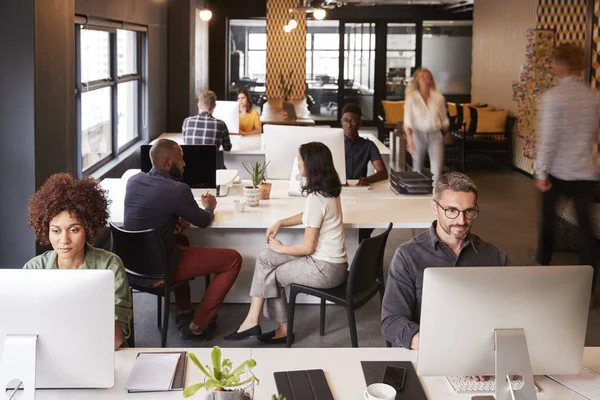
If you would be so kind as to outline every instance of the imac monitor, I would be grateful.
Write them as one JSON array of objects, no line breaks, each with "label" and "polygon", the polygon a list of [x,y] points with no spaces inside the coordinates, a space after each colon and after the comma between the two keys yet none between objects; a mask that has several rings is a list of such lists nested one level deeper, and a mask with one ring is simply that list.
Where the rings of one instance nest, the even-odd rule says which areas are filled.
[{"label": "imac monitor", "polygon": [[265,160],[270,163],[267,167],[266,175],[268,179],[290,179],[294,165],[294,161],[298,154],[298,150],[301,144],[312,142],[320,142],[326,145],[331,151],[335,168],[341,180],[342,184],[346,184],[344,136],[342,128],[332,128],[310,127],[292,126],[267,125],[263,126],[264,134]]},{"label": "imac monitor", "polygon": [[213,113],[214,117],[221,120],[225,122],[229,133],[239,133],[239,103],[236,101],[217,101],[215,109]]},{"label": "imac monitor", "polygon": [[22,367],[27,368],[34,366],[26,362],[27,357],[18,357],[22,347],[14,347],[10,340],[17,335],[37,335],[36,342],[32,343],[36,350],[35,365],[35,388],[111,388],[114,382],[114,332],[115,328],[114,273],[109,270],[42,270],[0,269],[0,314],[2,321],[0,328],[0,382],[4,389],[14,378],[23,380],[17,371]]},{"label": "imac monitor", "polygon": [[[556,374],[567,375],[579,373],[582,360],[586,330],[593,269],[588,266],[536,266],[532,267],[476,267],[426,268],[424,275],[418,358],[418,374],[424,376],[458,376],[495,375],[495,357],[505,357],[495,350],[496,330],[523,330],[529,355],[531,370],[534,375]],[[524,372],[512,369],[510,373]]]},{"label": "imac monitor", "polygon": [[[181,145],[182,150],[185,163],[184,174],[182,181],[194,189],[211,189],[216,188],[217,152],[215,145]],[[141,156],[141,168],[142,172],[149,172],[152,167],[149,153],[152,145],[143,145],[140,150]]]}]

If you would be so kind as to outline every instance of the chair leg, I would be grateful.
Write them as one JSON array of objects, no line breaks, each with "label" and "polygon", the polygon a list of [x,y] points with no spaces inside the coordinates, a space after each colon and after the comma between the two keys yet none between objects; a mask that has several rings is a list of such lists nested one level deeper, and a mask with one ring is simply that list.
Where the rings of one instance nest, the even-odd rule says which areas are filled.
[{"label": "chair leg", "polygon": [[157,296],[157,325],[159,329],[161,328],[161,324],[162,308],[162,298],[159,294],[159,296]]},{"label": "chair leg", "polygon": [[209,274],[205,276],[205,290],[208,290],[209,284],[210,286],[211,279],[211,275]]},{"label": "chair leg", "polygon": [[288,308],[288,328],[286,345],[289,349],[292,345],[292,336],[294,325],[294,315],[295,311],[296,299],[297,294],[293,288],[290,291],[290,296]]},{"label": "chair leg", "polygon": [[169,317],[170,307],[170,303],[168,298],[165,298],[164,307],[164,318],[162,326],[161,335],[161,347],[164,348],[166,347],[168,328]]},{"label": "chair leg", "polygon": [[326,301],[325,299],[321,299],[320,312],[320,336],[324,336],[325,327],[326,307]]},{"label": "chair leg", "polygon": [[351,343],[352,347],[358,347],[358,343],[356,327],[354,311],[351,307],[352,306],[348,306],[347,309],[348,318],[349,330],[350,328]]}]

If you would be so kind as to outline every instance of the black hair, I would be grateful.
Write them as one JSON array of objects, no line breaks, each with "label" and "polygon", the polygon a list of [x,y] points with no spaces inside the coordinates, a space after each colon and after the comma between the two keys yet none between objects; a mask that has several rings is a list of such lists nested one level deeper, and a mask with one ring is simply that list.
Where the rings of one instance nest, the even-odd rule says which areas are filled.
[{"label": "black hair", "polygon": [[342,111],[342,115],[346,113],[351,113],[358,116],[360,118],[362,115],[362,111],[360,107],[356,104],[352,103],[348,103],[343,107]]},{"label": "black hair", "polygon": [[299,149],[300,156],[304,163],[306,182],[302,188],[302,192],[307,194],[316,193],[325,197],[334,198],[339,197],[342,187],[338,174],[334,166],[332,154],[329,148],[324,144],[320,142],[309,142],[301,145]]}]

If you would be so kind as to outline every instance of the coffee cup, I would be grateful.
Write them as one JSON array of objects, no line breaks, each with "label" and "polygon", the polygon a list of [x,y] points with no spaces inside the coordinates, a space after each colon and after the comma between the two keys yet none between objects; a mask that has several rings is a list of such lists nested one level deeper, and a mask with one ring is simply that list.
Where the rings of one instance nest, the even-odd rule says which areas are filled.
[{"label": "coffee cup", "polygon": [[243,200],[234,200],[233,202],[234,206],[234,210],[237,212],[244,212],[246,204],[247,203]]},{"label": "coffee cup", "polygon": [[376,383],[369,385],[364,393],[364,400],[395,400],[396,394],[396,390],[392,386],[382,383]]}]

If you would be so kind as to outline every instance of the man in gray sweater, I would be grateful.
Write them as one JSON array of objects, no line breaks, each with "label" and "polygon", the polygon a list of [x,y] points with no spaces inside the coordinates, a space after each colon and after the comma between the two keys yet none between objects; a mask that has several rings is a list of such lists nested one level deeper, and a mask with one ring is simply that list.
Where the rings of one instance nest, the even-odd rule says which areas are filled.
[{"label": "man in gray sweater", "polygon": [[461,173],[451,172],[441,176],[434,186],[432,209],[437,218],[426,232],[399,246],[391,262],[382,307],[382,330],[384,338],[395,346],[418,350],[419,340],[419,328],[424,270],[429,267],[480,266],[503,266],[509,263],[505,252],[470,232],[474,220],[479,212],[477,187],[469,177]]},{"label": "man in gray sweater", "polygon": [[579,79],[585,66],[583,48],[570,44],[561,44],[554,51],[551,67],[553,73],[560,83],[542,96],[539,118],[535,165],[536,185],[543,194],[542,209],[542,221],[539,238],[538,255],[538,263],[549,266],[554,246],[554,233],[555,207],[560,194],[573,198],[578,221],[579,236],[578,240],[580,264],[594,267],[594,284],[597,273],[597,247],[590,219],[590,207],[595,199],[597,182],[600,177],[597,170],[593,150],[597,145],[597,131],[600,112],[598,99],[591,89]]}]

